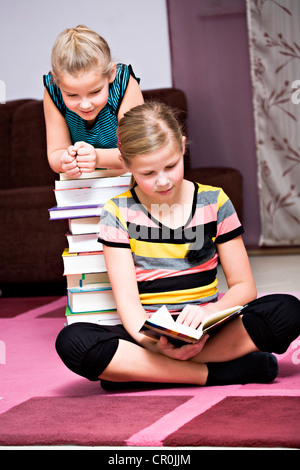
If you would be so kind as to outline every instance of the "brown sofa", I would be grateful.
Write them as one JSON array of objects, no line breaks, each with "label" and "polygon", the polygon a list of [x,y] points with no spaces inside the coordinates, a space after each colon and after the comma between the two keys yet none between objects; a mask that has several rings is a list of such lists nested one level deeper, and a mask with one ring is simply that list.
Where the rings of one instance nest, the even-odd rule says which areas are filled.
[{"label": "brown sofa", "polygon": [[[1,167],[0,206],[0,258],[1,262],[0,279],[0,288],[2,296],[49,295],[65,294],[65,281],[63,275],[62,252],[66,245],[67,220],[49,221],[48,209],[56,204],[53,189],[57,175],[49,168],[46,153],[45,127],[42,100],[23,99],[0,104],[0,163]],[[242,220],[242,176],[237,170],[226,168],[203,168],[191,169],[188,154],[186,160],[186,175],[188,179],[223,187],[233,202]],[[182,122],[186,127],[187,107],[184,92],[171,88],[143,91],[145,100],[152,99],[161,100],[179,110]]]}]

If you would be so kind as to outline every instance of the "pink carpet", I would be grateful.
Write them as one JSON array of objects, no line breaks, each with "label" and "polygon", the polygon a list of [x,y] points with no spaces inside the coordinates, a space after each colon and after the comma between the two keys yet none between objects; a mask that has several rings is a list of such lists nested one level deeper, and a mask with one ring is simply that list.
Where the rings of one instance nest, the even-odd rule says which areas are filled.
[{"label": "pink carpet", "polygon": [[[267,385],[258,384],[203,388],[199,387],[146,386],[141,389],[133,389],[120,392],[104,392],[98,382],[90,382],[74,374],[65,367],[57,355],[54,346],[55,340],[64,323],[65,297],[42,297],[38,298],[0,298],[0,446],[53,446],[57,445],[157,447],[227,447],[300,448],[300,337],[294,341],[284,355],[279,356],[279,374],[275,382]],[[300,293],[293,294],[300,298]]]}]

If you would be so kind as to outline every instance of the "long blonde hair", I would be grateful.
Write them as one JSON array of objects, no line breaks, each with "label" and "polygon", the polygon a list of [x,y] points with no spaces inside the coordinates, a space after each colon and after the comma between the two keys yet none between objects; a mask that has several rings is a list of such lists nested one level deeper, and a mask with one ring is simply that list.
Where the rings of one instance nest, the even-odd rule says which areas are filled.
[{"label": "long blonde hair", "polygon": [[97,68],[101,74],[109,77],[111,73],[113,65],[110,48],[104,38],[94,31],[83,25],[78,25],[77,27],[64,30],[57,38],[53,47],[51,56],[52,68],[52,72],[55,79],[58,82],[61,73],[67,73],[71,75],[75,75],[82,71],[88,71],[92,68]]},{"label": "long blonde hair", "polygon": [[152,101],[135,107],[126,112],[120,121],[117,129],[118,147],[125,163],[129,166],[132,158],[137,155],[144,155],[155,151],[170,143],[174,145],[174,150],[179,151],[183,150],[182,132],[180,124],[176,116],[175,110],[163,103]]}]

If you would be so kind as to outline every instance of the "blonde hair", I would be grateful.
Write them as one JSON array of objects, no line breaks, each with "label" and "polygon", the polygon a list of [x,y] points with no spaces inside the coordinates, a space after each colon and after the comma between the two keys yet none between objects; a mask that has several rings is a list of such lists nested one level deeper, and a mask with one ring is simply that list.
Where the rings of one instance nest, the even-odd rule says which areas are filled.
[{"label": "blonde hair", "polygon": [[125,163],[129,166],[132,158],[137,155],[143,155],[154,152],[171,143],[176,151],[183,151],[182,130],[179,122],[175,114],[175,110],[163,103],[157,102],[148,102],[135,107],[126,112],[120,121],[117,129],[118,147]]},{"label": "blonde hair", "polygon": [[51,58],[53,76],[57,82],[61,73],[67,73],[71,75],[75,75],[82,71],[88,71],[94,67],[98,68],[99,72],[106,76],[110,76],[113,66],[110,49],[106,41],[96,32],[83,25],[78,25],[77,27],[64,30],[57,38],[53,47]]}]

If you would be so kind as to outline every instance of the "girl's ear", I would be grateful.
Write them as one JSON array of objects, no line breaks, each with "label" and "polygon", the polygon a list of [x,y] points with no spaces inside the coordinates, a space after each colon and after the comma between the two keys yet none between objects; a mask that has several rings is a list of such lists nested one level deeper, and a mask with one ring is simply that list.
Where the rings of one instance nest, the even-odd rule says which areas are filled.
[{"label": "girl's ear", "polygon": [[116,65],[117,64],[113,63],[111,69],[109,81],[109,83],[111,83],[115,80],[116,76],[117,68],[116,69]]},{"label": "girl's ear", "polygon": [[122,167],[123,168],[127,170],[128,170],[128,167],[127,167],[121,154],[119,154],[118,157],[121,163]]}]

